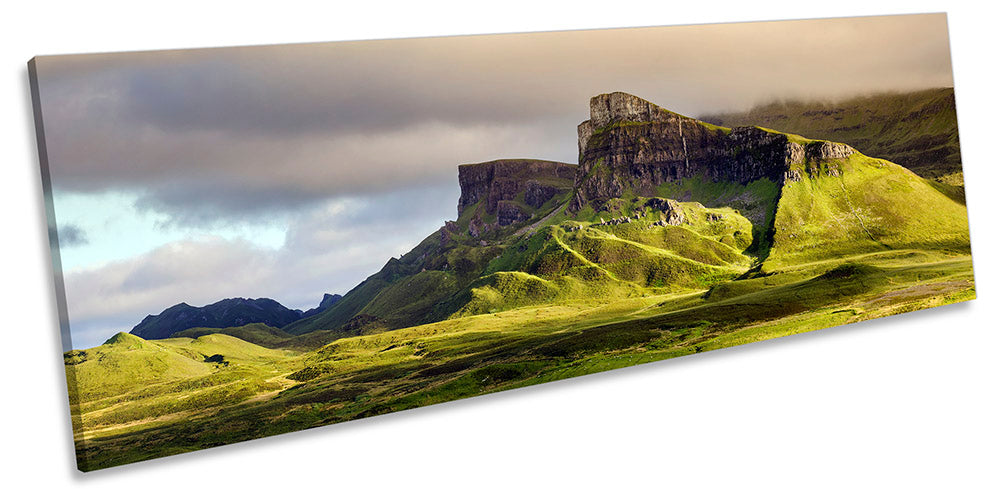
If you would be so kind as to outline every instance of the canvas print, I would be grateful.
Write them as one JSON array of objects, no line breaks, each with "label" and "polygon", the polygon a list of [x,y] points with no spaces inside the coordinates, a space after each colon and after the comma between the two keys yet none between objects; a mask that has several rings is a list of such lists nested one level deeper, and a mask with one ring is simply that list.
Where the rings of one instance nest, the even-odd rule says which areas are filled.
[{"label": "canvas print", "polygon": [[88,471],[846,324],[975,298],[946,16],[931,14],[895,16],[35,57],[29,64],[78,467]]}]

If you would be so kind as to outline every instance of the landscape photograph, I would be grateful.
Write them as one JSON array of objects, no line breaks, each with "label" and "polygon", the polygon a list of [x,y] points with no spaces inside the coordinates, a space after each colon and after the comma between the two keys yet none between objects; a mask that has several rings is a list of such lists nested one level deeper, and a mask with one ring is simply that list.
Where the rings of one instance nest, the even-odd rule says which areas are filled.
[{"label": "landscape photograph", "polygon": [[77,467],[90,471],[951,304],[976,298],[947,25],[944,14],[891,16],[70,55],[39,56],[29,63]]}]

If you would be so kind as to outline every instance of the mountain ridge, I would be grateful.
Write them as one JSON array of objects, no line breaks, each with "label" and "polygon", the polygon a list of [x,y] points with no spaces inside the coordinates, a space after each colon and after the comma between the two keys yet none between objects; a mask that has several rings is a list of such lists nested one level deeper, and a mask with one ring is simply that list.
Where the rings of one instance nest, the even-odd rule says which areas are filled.
[{"label": "mountain ridge", "polygon": [[701,119],[716,125],[727,126],[758,125],[827,140],[848,142],[867,155],[886,159],[911,170],[921,176],[954,186],[963,186],[963,179],[954,88],[945,87],[906,92],[879,93],[828,101],[780,101],[759,105],[742,112],[725,112],[703,115]]},{"label": "mountain ridge", "polygon": [[290,309],[272,299],[266,298],[228,298],[200,307],[196,307],[183,302],[167,308],[157,315],[149,315],[130,330],[130,334],[149,340],[170,338],[175,333],[194,328],[219,328],[240,327],[248,324],[259,323],[278,328],[299,320],[319,313],[335,304],[340,299],[340,295],[325,294],[317,307],[304,312],[300,310]]}]

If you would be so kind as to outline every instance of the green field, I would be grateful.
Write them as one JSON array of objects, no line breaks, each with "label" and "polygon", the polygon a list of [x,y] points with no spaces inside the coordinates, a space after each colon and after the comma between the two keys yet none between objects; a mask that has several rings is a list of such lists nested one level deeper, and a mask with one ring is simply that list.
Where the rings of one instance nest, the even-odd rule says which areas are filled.
[{"label": "green field", "polygon": [[[791,266],[766,277],[732,281],[692,292],[637,296],[599,305],[586,299],[461,317],[430,324],[338,340],[311,351],[270,350],[222,334],[148,342],[122,333],[103,346],[72,354],[76,364],[67,366],[79,387],[72,396],[80,469],[90,470],[487,393],[799,333],[974,298],[970,255],[948,255],[918,249],[865,254],[850,261]],[[213,355],[222,355],[225,364],[206,362]]]},{"label": "green field", "polygon": [[856,153],[840,158],[791,163],[784,179],[763,178],[739,184],[695,178],[661,183],[650,197],[628,191],[598,206],[567,213],[574,192],[564,180],[550,199],[529,205],[521,191],[510,201],[526,218],[510,224],[499,224],[484,199],[469,202],[458,217],[402,257],[394,259],[323,312],[279,329],[257,324],[225,329],[191,328],[154,341],[121,332],[99,347],[65,353],[79,468],[91,470],[659,360],[974,299],[975,293],[965,202],[956,190],[888,161]]}]

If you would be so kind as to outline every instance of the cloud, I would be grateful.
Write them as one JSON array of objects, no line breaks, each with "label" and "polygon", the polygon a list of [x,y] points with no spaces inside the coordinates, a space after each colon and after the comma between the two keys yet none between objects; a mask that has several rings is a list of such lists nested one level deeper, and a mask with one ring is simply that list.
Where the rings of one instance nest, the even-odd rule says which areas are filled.
[{"label": "cloud", "polygon": [[587,100],[595,94],[617,90],[628,91],[677,111],[695,115],[783,98],[832,98],[867,92],[952,85],[945,15],[916,15],[798,21],[310,44],[47,57],[37,59],[53,184],[67,190],[144,189],[144,207],[169,212],[177,222],[238,221],[271,210],[293,210],[325,199],[361,192],[377,193],[455,181],[455,165],[501,157],[532,157],[568,161],[576,160],[575,125],[587,117]]},{"label": "cloud", "polygon": [[49,231],[50,239],[58,239],[59,248],[76,247],[86,245],[89,241],[86,232],[78,226],[71,224],[65,224],[57,229],[50,226]]}]

